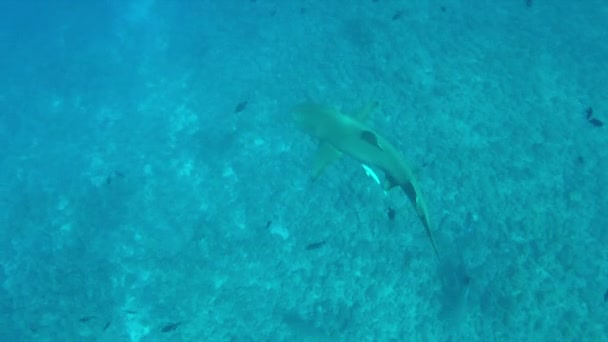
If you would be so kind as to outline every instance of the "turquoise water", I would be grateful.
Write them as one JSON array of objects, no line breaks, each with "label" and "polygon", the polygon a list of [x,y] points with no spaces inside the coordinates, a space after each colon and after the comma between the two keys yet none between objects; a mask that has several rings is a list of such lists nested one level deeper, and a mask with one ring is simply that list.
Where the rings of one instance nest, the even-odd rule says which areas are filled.
[{"label": "turquoise water", "polygon": [[[608,248],[608,62],[608,3],[602,0],[572,1],[521,0],[485,1],[371,1],[163,1],[159,0],[23,1],[4,0],[0,6],[0,341],[608,341]],[[441,259],[437,260],[414,208],[400,189],[384,192],[356,159],[346,155],[329,165],[316,181],[310,179],[317,141],[293,124],[291,109],[303,102],[320,102],[351,116],[374,100],[379,104],[364,122],[393,144],[412,168],[426,204]],[[382,170],[375,169],[380,182],[385,182]]]}]

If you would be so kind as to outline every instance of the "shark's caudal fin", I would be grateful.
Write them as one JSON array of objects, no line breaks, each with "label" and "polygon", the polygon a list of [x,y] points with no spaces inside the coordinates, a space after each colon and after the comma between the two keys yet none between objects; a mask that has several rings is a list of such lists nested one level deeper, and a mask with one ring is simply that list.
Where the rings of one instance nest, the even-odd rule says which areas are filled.
[{"label": "shark's caudal fin", "polygon": [[437,246],[433,237],[432,232],[429,225],[430,224],[424,223],[425,230],[428,237],[429,238],[436,256],[438,260],[441,260],[441,258],[437,248]]},{"label": "shark's caudal fin", "polygon": [[408,183],[400,186],[409,199],[414,206],[417,213],[425,229],[426,234],[430,241],[434,250],[436,256],[439,260],[440,256],[434,239],[432,234],[430,221],[425,202],[420,196],[416,190],[415,186],[411,183]]}]

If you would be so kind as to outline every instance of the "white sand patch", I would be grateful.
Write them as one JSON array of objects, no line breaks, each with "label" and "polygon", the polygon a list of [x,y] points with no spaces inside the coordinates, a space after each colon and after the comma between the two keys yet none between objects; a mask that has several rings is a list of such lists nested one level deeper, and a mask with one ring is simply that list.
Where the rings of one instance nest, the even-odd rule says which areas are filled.
[{"label": "white sand patch", "polygon": [[56,112],[62,109],[64,102],[63,98],[57,97],[53,97],[52,101],[51,102],[50,107],[53,112]]},{"label": "white sand patch", "polygon": [[290,235],[288,229],[283,226],[279,224],[273,224],[271,230],[271,234],[276,235],[280,237],[284,240],[286,240],[288,239]]},{"label": "white sand patch", "polygon": [[59,211],[63,211],[67,209],[69,205],[69,203],[68,199],[62,196],[58,201],[56,207],[57,210]]},{"label": "white sand patch", "polygon": [[226,165],[228,166],[225,166],[222,172],[222,177],[225,178],[231,178],[236,176],[234,171],[231,165]]},{"label": "white sand patch", "polygon": [[183,162],[181,166],[178,170],[178,175],[181,177],[189,177],[192,175],[192,171],[194,167],[193,162],[192,160],[188,160],[184,162]]},{"label": "white sand patch", "polygon": [[66,223],[66,224],[61,225],[60,230],[62,232],[67,233],[72,231],[73,227],[74,226],[70,223]]}]

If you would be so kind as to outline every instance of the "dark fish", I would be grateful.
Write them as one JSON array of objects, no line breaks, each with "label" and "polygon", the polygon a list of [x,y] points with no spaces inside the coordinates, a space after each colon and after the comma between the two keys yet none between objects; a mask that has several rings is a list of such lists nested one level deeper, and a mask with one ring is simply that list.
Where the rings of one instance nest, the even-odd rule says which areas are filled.
[{"label": "dark fish", "polygon": [[269,222],[268,220],[265,226],[266,229],[270,227],[272,223],[273,222],[269,220]]},{"label": "dark fish", "polygon": [[247,106],[248,102],[249,101],[240,101],[242,102],[238,103],[234,110],[234,113],[239,113],[245,110]]},{"label": "dark fish", "polygon": [[596,118],[592,118],[588,120],[593,126],[597,127],[601,127],[603,126],[603,122],[600,120]]},{"label": "dark fish", "polygon": [[608,302],[608,288],[604,294],[604,302]]},{"label": "dark fish", "polygon": [[103,331],[107,330],[111,324],[111,321],[109,321],[104,325],[103,330]]},{"label": "dark fish", "polygon": [[174,331],[183,323],[181,322],[177,322],[175,323],[171,323],[164,326],[161,330],[161,332],[165,333],[169,332]]},{"label": "dark fish", "polygon": [[399,10],[397,11],[396,11],[392,17],[392,20],[395,21],[401,18],[403,14],[403,11]]},{"label": "dark fish", "polygon": [[525,3],[528,8],[532,6],[533,4],[533,0],[526,0]]},{"label": "dark fish", "polygon": [[86,316],[79,319],[79,321],[83,323],[90,321],[96,318],[96,316]]},{"label": "dark fish", "polygon": [[124,173],[120,171],[113,171],[111,174],[106,177],[106,184],[111,184],[112,180],[116,178],[124,178]]},{"label": "dark fish", "polygon": [[138,312],[134,310],[124,310],[125,313],[130,314],[135,314]]},{"label": "dark fish", "polygon": [[388,217],[391,221],[394,220],[395,216],[396,216],[396,212],[394,208],[390,207],[387,210],[387,215]]},{"label": "dark fish", "polygon": [[326,241],[319,241],[321,242],[316,242],[308,244],[305,248],[307,250],[314,250],[319,248],[325,245],[326,243]]},{"label": "dark fish", "polygon": [[586,119],[589,120],[591,119],[593,115],[593,111],[592,107],[587,107],[584,112],[586,116]]}]

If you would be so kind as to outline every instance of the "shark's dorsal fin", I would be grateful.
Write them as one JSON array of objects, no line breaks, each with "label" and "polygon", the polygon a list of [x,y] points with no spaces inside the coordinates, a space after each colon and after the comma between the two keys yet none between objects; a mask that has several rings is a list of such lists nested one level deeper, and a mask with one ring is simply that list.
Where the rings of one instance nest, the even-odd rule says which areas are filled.
[{"label": "shark's dorsal fin", "polygon": [[341,157],[342,153],[329,144],[324,142],[321,142],[318,150],[314,158],[313,163],[313,180],[316,180],[325,168],[328,165]]},{"label": "shark's dorsal fin", "polygon": [[369,130],[364,130],[360,132],[360,138],[371,145],[372,145],[382,151],[383,149],[378,140],[378,136],[373,131]]}]

